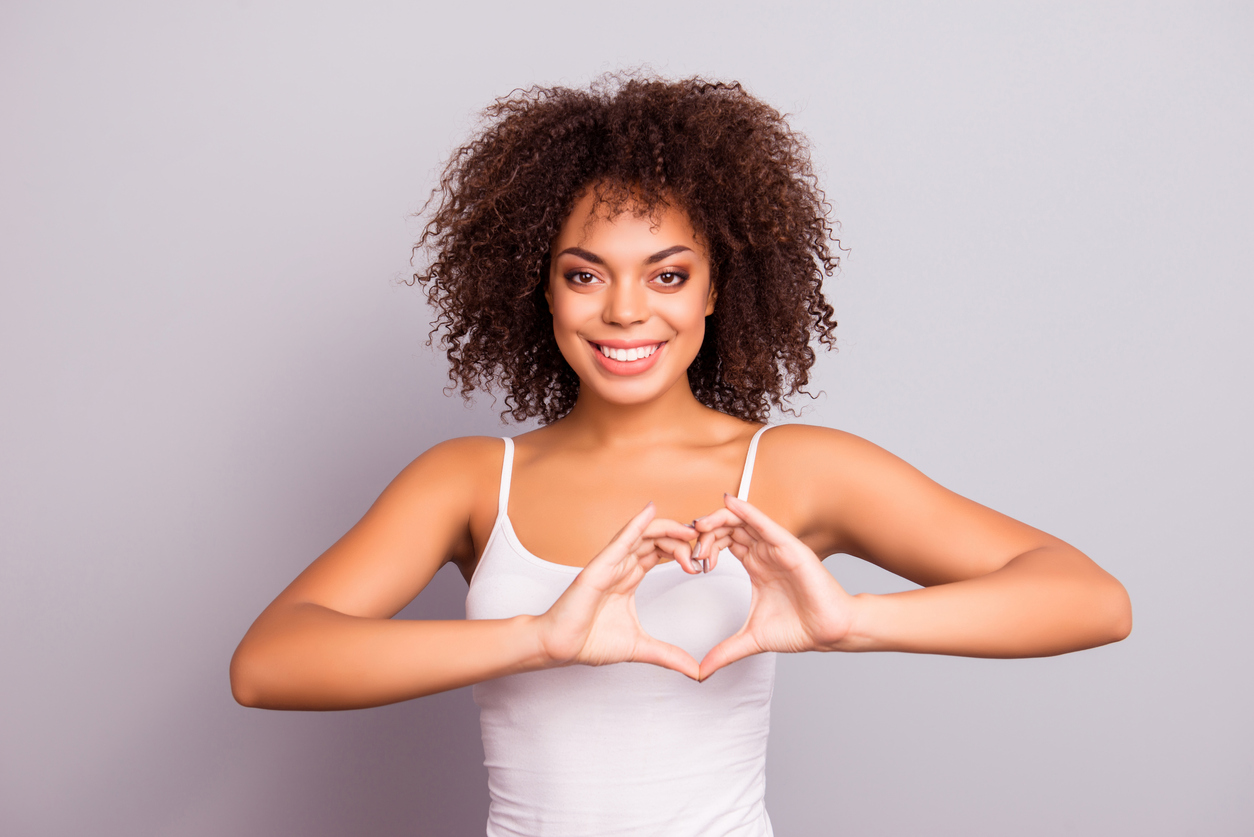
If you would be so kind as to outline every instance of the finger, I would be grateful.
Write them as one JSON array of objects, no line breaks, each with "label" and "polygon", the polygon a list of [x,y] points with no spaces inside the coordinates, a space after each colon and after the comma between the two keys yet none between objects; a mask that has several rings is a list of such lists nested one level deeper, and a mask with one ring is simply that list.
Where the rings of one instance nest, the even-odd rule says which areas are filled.
[{"label": "finger", "polygon": [[741,525],[742,521],[729,508],[719,509],[693,521],[694,526],[700,533],[706,533],[721,528],[727,528]]},{"label": "finger", "polygon": [[657,538],[652,541],[655,551],[665,557],[675,559],[687,572],[694,573],[700,570],[692,549],[687,540],[678,540],[671,538]]},{"label": "finger", "polygon": [[660,554],[659,559],[675,559],[687,573],[697,572],[700,566],[695,564],[691,542],[696,533],[691,525],[665,519],[655,519],[645,531],[645,538],[651,538]]},{"label": "finger", "polygon": [[716,553],[729,546],[733,541],[733,533],[739,530],[728,530],[723,533],[714,535],[712,537],[710,549]]},{"label": "finger", "polygon": [[637,544],[643,537],[646,530],[656,514],[656,508],[651,501],[638,513],[611,539],[610,546],[620,548],[624,554],[632,551],[636,548]]},{"label": "finger", "polygon": [[712,571],[717,567],[721,551],[729,546],[732,542],[733,534],[742,527],[732,527],[722,526],[710,532],[704,533],[699,539],[701,557],[705,562],[706,571]]},{"label": "finger", "polygon": [[751,504],[747,502],[729,494],[724,494],[724,503],[750,527],[758,533],[762,539],[777,545],[785,544],[795,539],[793,535],[787,530]]},{"label": "finger", "polygon": [[728,538],[729,542],[739,544],[750,547],[764,540],[757,532],[746,527],[743,527],[732,532]]},{"label": "finger", "polygon": [[638,562],[639,568],[645,571],[646,573],[659,563],[664,554],[653,547],[653,541],[643,541],[638,544],[632,557]]},{"label": "finger", "polygon": [[692,525],[688,523],[682,523],[664,518],[656,518],[648,524],[643,537],[659,537],[664,536],[689,541],[695,537],[695,531]]},{"label": "finger", "polygon": [[699,680],[700,667],[696,660],[685,651],[675,646],[646,635],[638,641],[632,657],[635,661],[653,664],[678,672],[694,680]]},{"label": "finger", "polygon": [[712,571],[717,567],[719,550],[717,543],[717,539],[712,536],[708,535],[698,542],[702,549],[702,570],[707,573]]},{"label": "finger", "polygon": [[721,642],[708,652],[699,665],[699,678],[702,682],[718,670],[736,661],[761,652],[756,643],[747,633],[739,632],[729,637]]}]

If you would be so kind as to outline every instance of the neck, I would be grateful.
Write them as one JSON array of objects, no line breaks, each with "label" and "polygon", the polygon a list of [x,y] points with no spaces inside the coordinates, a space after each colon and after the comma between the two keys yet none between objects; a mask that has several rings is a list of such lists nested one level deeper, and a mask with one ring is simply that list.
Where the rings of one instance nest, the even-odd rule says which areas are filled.
[{"label": "neck", "polygon": [[560,421],[566,432],[583,439],[589,444],[601,447],[624,447],[651,446],[690,442],[694,434],[702,432],[707,422],[721,415],[701,404],[692,393],[685,376],[659,398],[637,404],[624,404],[605,401],[587,387],[582,388],[573,410]]}]

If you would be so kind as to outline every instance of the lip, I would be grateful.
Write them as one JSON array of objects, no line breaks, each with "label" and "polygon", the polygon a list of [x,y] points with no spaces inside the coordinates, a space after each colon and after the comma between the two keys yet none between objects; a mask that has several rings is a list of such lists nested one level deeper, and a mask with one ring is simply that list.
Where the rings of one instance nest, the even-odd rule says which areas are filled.
[{"label": "lip", "polygon": [[[596,360],[605,371],[617,376],[633,376],[641,374],[649,370],[666,350],[669,341],[647,340],[613,340],[595,341],[588,340],[589,344]],[[608,358],[600,351],[599,346],[617,349],[627,349],[658,345],[657,349],[646,359],[634,361],[620,361]]]},{"label": "lip", "polygon": [[649,340],[639,339],[633,340],[611,339],[604,340],[588,340],[595,346],[604,346],[616,349],[625,349],[638,348],[644,346],[657,345],[666,343],[666,340]]}]

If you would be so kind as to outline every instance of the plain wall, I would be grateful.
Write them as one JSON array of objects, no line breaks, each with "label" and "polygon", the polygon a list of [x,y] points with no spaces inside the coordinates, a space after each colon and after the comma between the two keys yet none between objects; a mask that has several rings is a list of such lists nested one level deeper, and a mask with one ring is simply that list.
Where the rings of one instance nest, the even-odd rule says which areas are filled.
[{"label": "plain wall", "polygon": [[[1249,3],[1018,3],[270,3],[5,3],[0,9],[0,644],[0,831],[12,835],[442,835],[482,833],[487,798],[476,714],[467,689],[372,711],[303,714],[242,709],[230,698],[226,663],[251,620],[301,569],[346,530],[409,459],[450,435],[520,433],[498,422],[499,404],[444,396],[445,359],[424,345],[430,317],[420,291],[403,285],[420,208],[442,163],[492,98],[534,83],[581,85],[604,71],[647,64],[662,73],[739,79],[806,133],[849,252],[827,289],[840,321],[838,352],[821,356],[801,421],[854,431],[900,455],[948,487],[1071,541],[1125,582],[1137,622],[1127,642],[1060,658],[999,661],[896,655],[781,658],[770,749],[768,804],[778,835],[1236,835],[1254,832],[1251,643],[1251,383],[1254,19]],[[403,617],[460,617],[465,583],[447,567]],[[852,591],[896,589],[898,580],[839,555],[826,563]]]}]

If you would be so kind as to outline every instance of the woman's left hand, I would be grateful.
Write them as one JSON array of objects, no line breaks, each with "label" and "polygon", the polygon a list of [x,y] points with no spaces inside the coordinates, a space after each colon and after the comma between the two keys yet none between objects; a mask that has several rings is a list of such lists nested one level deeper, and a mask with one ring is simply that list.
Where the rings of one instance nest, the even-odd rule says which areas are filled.
[{"label": "woman's left hand", "polygon": [[700,663],[700,679],[741,658],[764,652],[792,652],[837,650],[851,629],[855,601],[825,569],[816,554],[796,537],[748,502],[727,494],[724,508],[696,521],[704,554],[711,555],[725,545],[743,563],[753,585],[749,616],[740,630],[711,649]]}]

